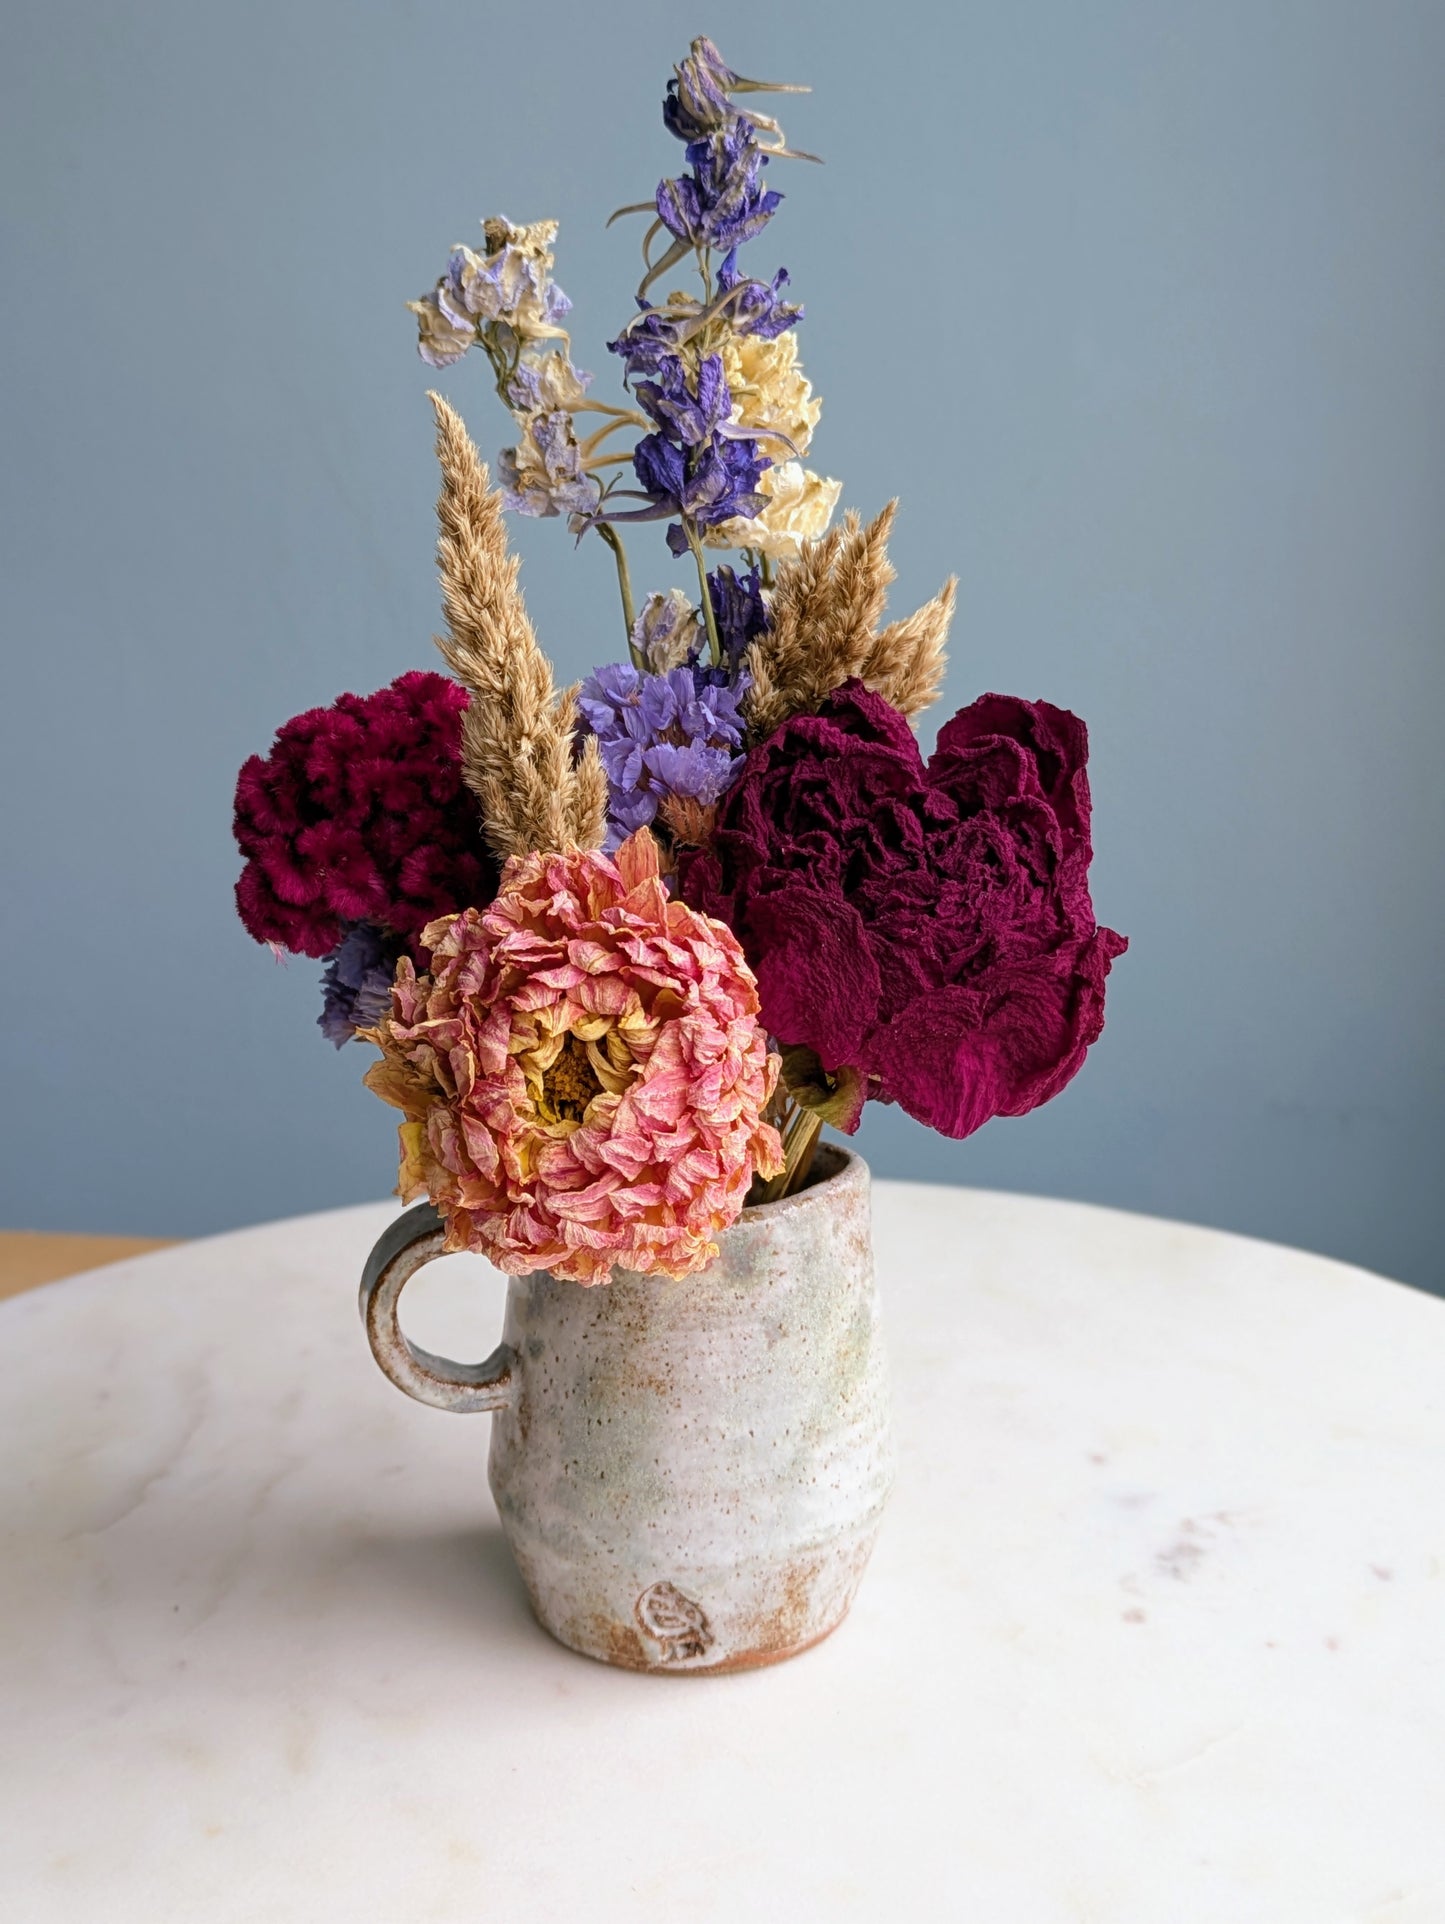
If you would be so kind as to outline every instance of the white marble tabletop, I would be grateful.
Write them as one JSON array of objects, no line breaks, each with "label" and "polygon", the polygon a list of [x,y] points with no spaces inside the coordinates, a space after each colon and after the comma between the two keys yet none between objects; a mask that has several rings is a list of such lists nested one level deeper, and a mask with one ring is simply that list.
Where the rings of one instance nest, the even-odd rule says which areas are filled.
[{"label": "white marble tabletop", "polygon": [[[1441,1924],[1445,1917],[1445,1304],[1328,1261],[1195,1228],[1032,1199],[881,1183],[874,1213],[897,1384],[900,1475],[879,1548],[849,1622],[812,1654],[770,1670],[710,1679],[635,1676],[574,1657],[536,1629],[497,1527],[483,1472],[489,1418],[450,1416],[406,1401],[375,1370],[355,1314],[355,1280],[387,1207],[353,1209],[165,1250],[0,1305],[0,1911],[7,1924],[399,1924],[473,1920],[908,1920],[998,1924]],[[502,1286],[482,1264],[455,1258],[412,1285],[409,1326],[429,1346],[479,1355],[496,1339]]]}]

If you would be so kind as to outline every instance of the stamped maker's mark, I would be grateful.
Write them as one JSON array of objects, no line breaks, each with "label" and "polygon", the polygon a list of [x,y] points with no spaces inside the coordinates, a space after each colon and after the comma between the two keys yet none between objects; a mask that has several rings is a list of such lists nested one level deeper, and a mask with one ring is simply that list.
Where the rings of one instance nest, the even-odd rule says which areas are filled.
[{"label": "stamped maker's mark", "polygon": [[665,1664],[683,1663],[705,1655],[713,1644],[714,1638],[706,1615],[700,1606],[667,1580],[650,1585],[639,1597],[633,1611],[642,1630],[661,1645],[661,1661]]}]

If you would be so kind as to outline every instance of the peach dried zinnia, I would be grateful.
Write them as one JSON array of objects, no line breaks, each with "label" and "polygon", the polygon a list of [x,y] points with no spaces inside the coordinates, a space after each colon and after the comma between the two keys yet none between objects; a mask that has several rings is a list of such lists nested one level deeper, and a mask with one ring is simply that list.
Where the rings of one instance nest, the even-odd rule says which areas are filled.
[{"label": "peach dried zinnia", "polygon": [[783,1167],[779,1137],[761,1115],[776,1082],[778,1058],[769,1055],[754,978],[730,929],[668,897],[659,877],[656,843],[644,828],[609,858],[594,850],[511,858],[493,904],[432,922],[424,934],[432,972],[418,977],[405,957],[398,966],[390,1016],[366,1034],[383,1052],[365,1079],[374,1092],[403,1111],[400,1191],[407,1201],[426,1194],[447,1219],[447,1248],[480,1252],[509,1274],[541,1270],[584,1284],[607,1282],[614,1268],[681,1278],[717,1255],[716,1235],[739,1216],[754,1173],[773,1176]]}]

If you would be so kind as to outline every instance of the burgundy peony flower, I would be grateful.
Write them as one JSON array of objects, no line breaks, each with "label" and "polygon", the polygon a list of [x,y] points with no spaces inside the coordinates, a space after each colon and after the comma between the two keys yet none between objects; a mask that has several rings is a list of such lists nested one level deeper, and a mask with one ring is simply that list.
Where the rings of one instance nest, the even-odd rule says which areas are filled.
[{"label": "burgundy peony flower", "polygon": [[993,1116],[1023,1114],[1060,1091],[1103,1026],[1104,978],[1126,941],[1095,922],[1088,886],[1090,806],[1085,725],[1067,710],[986,694],[946,723],[926,767],[905,718],[882,698],[851,680],[816,715],[794,717],[754,750],[721,805],[711,846],[682,856],[681,891],[691,905],[735,928],[758,980],[764,1020],[781,1042],[814,1051],[822,1064],[951,1137],[965,1137]]},{"label": "burgundy peony flower", "polygon": [[241,768],[236,789],[234,833],[247,862],[235,889],[240,917],[253,938],[319,959],[335,950],[348,925],[364,921],[412,942],[433,918],[490,901],[498,884],[495,866],[483,843],[476,801],[463,784],[460,765],[460,725],[468,694],[441,674],[413,671],[370,696],[342,695],[333,705],[296,716],[280,729],[269,756],[252,756]]}]

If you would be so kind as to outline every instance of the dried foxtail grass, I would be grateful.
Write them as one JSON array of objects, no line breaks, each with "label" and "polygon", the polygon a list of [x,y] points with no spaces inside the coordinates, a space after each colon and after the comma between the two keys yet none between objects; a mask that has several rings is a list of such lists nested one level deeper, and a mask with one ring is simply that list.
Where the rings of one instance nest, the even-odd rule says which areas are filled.
[{"label": "dried foxtail grass", "polygon": [[956,580],[951,577],[937,596],[903,620],[878,628],[895,575],[886,550],[896,511],[895,500],[865,527],[852,511],[838,528],[804,546],[797,558],[780,566],[771,599],[769,630],[751,645],[747,664],[754,681],[744,706],[756,734],[766,735],[794,714],[814,712],[841,683],[855,676],[911,717],[929,704],[939,693],[946,665],[945,643],[954,607]]},{"label": "dried foxtail grass", "polygon": [[555,692],[551,669],[532,628],[517,580],[519,559],[508,551],[499,495],[490,488],[487,470],[458,415],[437,393],[431,393],[442,482],[438,503],[438,560],[449,635],[436,638],[449,667],[471,696],[463,721],[462,760],[464,778],[480,803],[485,837],[499,859],[532,851],[599,847],[605,834],[607,788],[596,740],[590,736],[574,756],[575,689]]},{"label": "dried foxtail grass", "polygon": [[903,620],[893,622],[875,636],[872,648],[857,672],[863,681],[910,718],[932,704],[941,690],[947,665],[946,642],[955,606],[957,578],[950,575],[939,593]]}]

